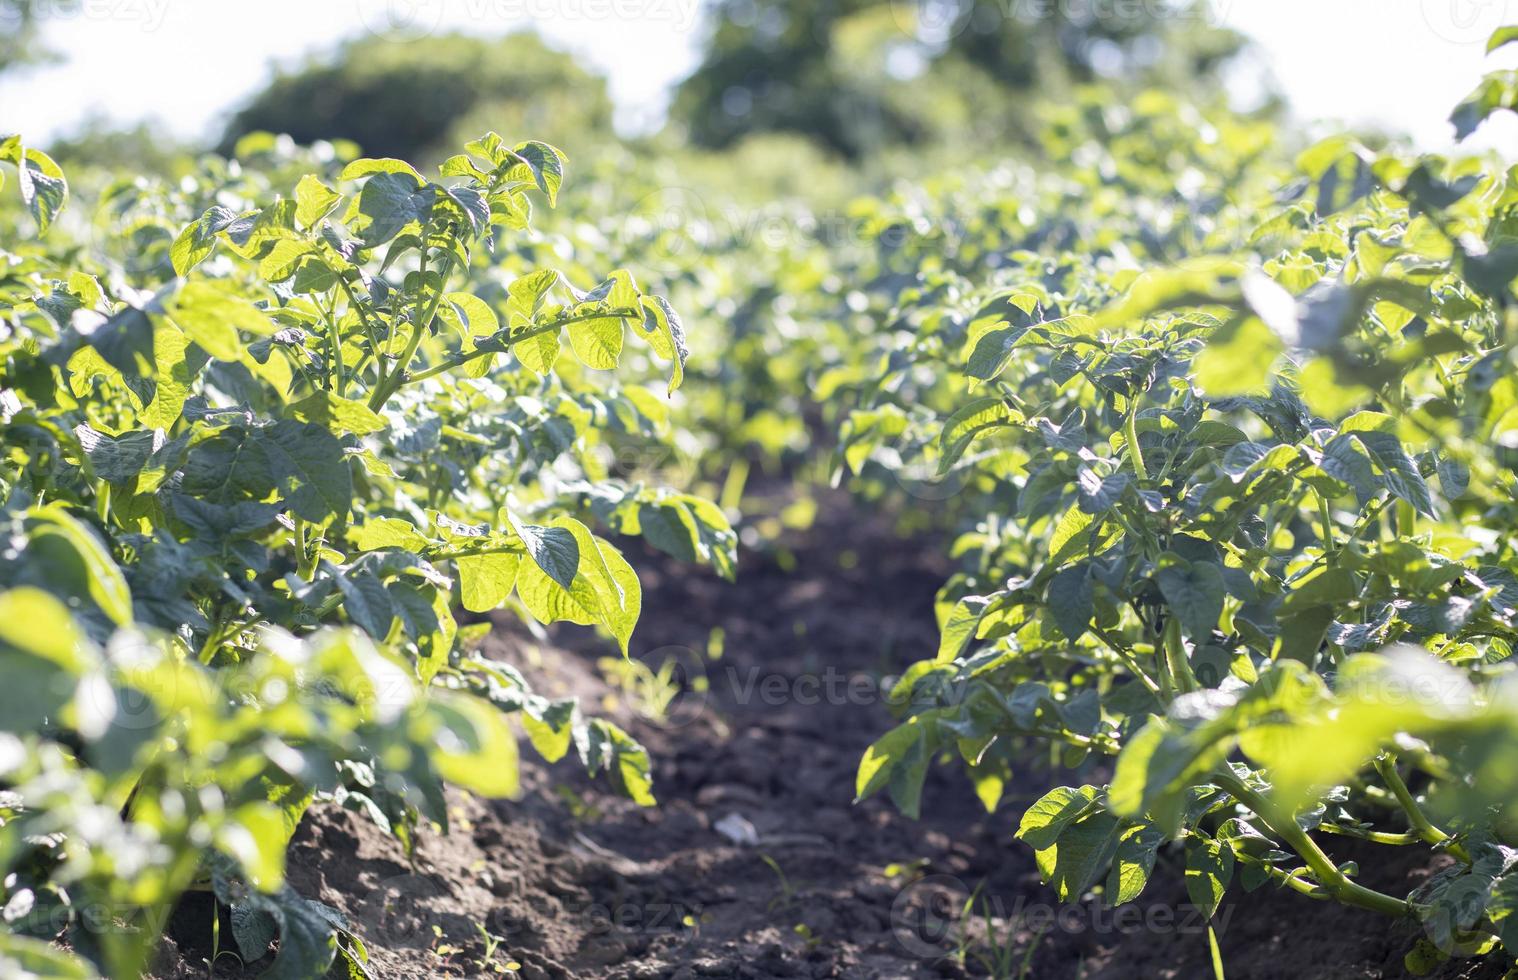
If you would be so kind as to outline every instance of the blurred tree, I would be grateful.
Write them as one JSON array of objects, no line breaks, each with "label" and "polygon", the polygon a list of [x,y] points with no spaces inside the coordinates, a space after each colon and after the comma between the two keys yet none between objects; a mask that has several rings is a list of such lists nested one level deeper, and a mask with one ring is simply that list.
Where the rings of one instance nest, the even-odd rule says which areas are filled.
[{"label": "blurred tree", "polygon": [[0,0],[0,73],[22,66],[52,60],[56,54],[39,43],[38,36],[44,15],[51,12],[63,12],[73,8],[75,0]]},{"label": "blurred tree", "polygon": [[572,155],[606,136],[613,111],[604,80],[579,66],[573,57],[548,46],[535,34],[522,32],[495,39],[450,35],[400,42],[371,37],[347,42],[332,56],[277,75],[270,85],[232,118],[219,149],[228,154],[241,136],[259,130],[288,134],[302,144],[321,139],[347,139],[356,142],[366,154],[420,160],[455,152],[459,141],[493,128],[509,139],[536,138],[555,143]]},{"label": "blurred tree", "polygon": [[891,144],[928,142],[952,130],[979,129],[981,139],[1018,118],[1017,105],[1031,94],[1049,95],[1104,76],[1180,86],[1213,79],[1219,66],[1242,46],[1238,35],[1206,24],[1204,7],[1180,0],[1145,3],[1054,0],[718,0],[712,12],[704,60],[677,92],[671,114],[698,144],[722,148],[750,132],[779,130],[800,133],[853,160]]}]

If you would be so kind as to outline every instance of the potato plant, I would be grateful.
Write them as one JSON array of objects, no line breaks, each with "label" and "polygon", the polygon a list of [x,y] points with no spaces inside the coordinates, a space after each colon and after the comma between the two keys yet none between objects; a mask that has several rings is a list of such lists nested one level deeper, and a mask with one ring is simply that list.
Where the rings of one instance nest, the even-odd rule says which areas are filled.
[{"label": "potato plant", "polygon": [[[923,467],[952,480],[974,525],[954,546],[967,565],[940,593],[940,648],[905,673],[893,693],[902,721],[869,749],[858,772],[858,796],[885,791],[908,813],[919,812],[926,769],[937,758],[958,757],[991,810],[1034,744],[1079,776],[1028,807],[1016,831],[1061,899],[1124,903],[1140,896],[1167,841],[1182,852],[1191,900],[1210,916],[1229,889],[1274,886],[1421,923],[1424,937],[1407,955],[1410,969],[1427,970],[1449,955],[1518,950],[1518,713],[1511,659],[1518,634],[1518,558],[1513,541],[1518,435],[1518,172],[1485,159],[1409,158],[1335,136],[1280,167],[1242,135],[1212,132],[1191,152],[1239,157],[1204,173],[1237,175],[1232,184],[1100,155],[1101,185],[1118,185],[1120,201],[1098,190],[1080,201],[1055,179],[930,216],[935,228],[957,225],[983,255],[962,264],[924,261],[890,310],[889,353],[842,427],[843,459],[859,480]],[[1408,894],[1379,891],[1323,845],[1333,836],[1448,854],[1452,862]],[[1463,133],[1501,105],[1489,97],[1455,112]],[[1114,228],[1173,229],[1139,253]],[[914,237],[924,255],[941,252],[924,235]],[[1147,169],[1147,193],[1130,177]]]},{"label": "potato plant", "polygon": [[360,811],[410,845],[423,822],[448,828],[445,783],[499,797],[517,791],[516,722],[545,760],[573,754],[641,805],[653,804],[648,753],[617,726],[533,693],[519,673],[475,650],[489,623],[461,624],[457,613],[513,609],[531,623],[566,621],[604,630],[625,653],[642,604],[637,574],[602,531],[641,535],[656,547],[732,574],[735,538],[720,508],[696,496],[609,478],[603,452],[608,443],[667,436],[669,414],[659,394],[589,375],[617,368],[630,337],[667,364],[667,392],[681,385],[687,349],[680,317],[621,268],[584,287],[554,268],[520,269],[512,242],[529,239],[533,198],[554,203],[565,175],[563,154],[539,141],[509,145],[493,133],[471,143],[431,180],[401,161],[286,152],[271,140],[244,143],[259,167],[215,159],[173,186],[123,179],[104,189],[91,234],[64,234],[67,179],[49,157],[12,136],[0,148],[36,234],[4,242],[0,258],[0,519],[7,528],[0,577],[0,865],[0,974],[137,976],[183,893],[207,889],[231,909],[236,952],[251,963],[279,945],[266,977],[316,977],[339,957],[353,975],[367,975],[365,947],[335,912],[294,893],[283,881],[285,847],[304,810],[318,799]]}]

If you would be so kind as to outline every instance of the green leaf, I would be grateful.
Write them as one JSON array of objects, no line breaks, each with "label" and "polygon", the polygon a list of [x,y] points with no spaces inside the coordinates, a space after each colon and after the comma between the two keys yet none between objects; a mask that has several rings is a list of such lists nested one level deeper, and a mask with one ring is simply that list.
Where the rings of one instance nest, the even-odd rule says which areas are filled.
[{"label": "green leaf", "polygon": [[1192,833],[1186,840],[1185,853],[1185,885],[1192,902],[1208,920],[1213,916],[1232,879],[1235,861],[1232,848],[1215,840]]},{"label": "green leaf", "polygon": [[1107,873],[1122,843],[1123,825],[1118,817],[1103,810],[1097,810],[1065,827],[1052,847],[1035,852],[1035,859],[1045,881],[1055,888],[1061,901],[1077,901]]},{"label": "green leaf", "polygon": [[587,736],[581,752],[582,760],[590,772],[608,771],[616,787],[640,806],[653,806],[656,802],[653,794],[650,760],[647,750],[616,725],[603,719],[592,719],[588,725]]},{"label": "green leaf", "polygon": [[488,702],[469,695],[438,691],[431,697],[430,710],[437,727],[429,740],[433,761],[443,778],[456,785],[488,797],[515,797],[519,791],[519,761],[516,741],[503,715]]},{"label": "green leaf", "polygon": [[68,186],[63,172],[49,156],[39,150],[24,147],[19,136],[12,136],[0,143],[0,159],[17,165],[19,193],[37,222],[39,234],[45,234],[65,206],[68,193]]},{"label": "green leaf", "polygon": [[1089,565],[1080,563],[1061,570],[1051,579],[1048,588],[1047,603],[1061,632],[1072,642],[1078,640],[1088,629],[1094,614],[1093,590]]},{"label": "green leaf", "polygon": [[[106,616],[119,626],[129,625],[133,620],[131,593],[121,569],[113,559],[107,546],[92,529],[66,512],[61,505],[54,504],[29,510],[26,515],[31,535],[30,547],[52,555],[54,561],[61,561],[66,553],[79,565],[82,588]],[[61,549],[53,549],[49,546],[56,541]]]},{"label": "green leaf", "polygon": [[[544,623],[566,620],[580,625],[604,625],[617,641],[622,652],[626,657],[631,634],[641,611],[641,587],[635,574],[620,553],[608,543],[595,537],[579,521],[561,516],[546,531],[567,531],[574,537],[579,565],[568,589],[540,563],[524,565],[518,575],[518,592],[527,611]],[[559,547],[538,546],[538,552],[554,551],[551,563],[558,572],[565,570],[567,551]],[[529,554],[534,553],[534,546],[529,543]]]},{"label": "green leaf", "polygon": [[671,361],[671,375],[667,391],[670,395],[683,384],[685,366],[688,355],[683,325],[679,317],[662,296],[642,296],[643,318],[640,325],[650,346],[658,356]]},{"label": "green leaf", "polygon": [[510,524],[525,546],[536,567],[553,582],[566,590],[571,588],[579,568],[581,559],[580,545],[577,536],[568,528],[560,526],[539,526],[522,523],[515,516],[508,513]]},{"label": "green leaf", "polygon": [[267,953],[270,945],[279,937],[279,923],[268,912],[241,904],[234,904],[229,911],[234,941],[243,960],[250,963],[260,961]]},{"label": "green leaf", "polygon": [[1240,263],[1227,259],[1206,256],[1169,268],[1149,271],[1137,276],[1124,296],[1095,315],[1093,326],[1097,329],[1134,329],[1143,318],[1164,310],[1202,305],[1235,303],[1238,299],[1238,288],[1229,283],[1243,271]]},{"label": "green leaf", "polygon": [[0,975],[25,980],[93,980],[98,976],[86,962],[48,942],[3,931],[0,935]]},{"label": "green leaf", "polygon": [[[435,197],[432,191],[408,167],[404,170],[378,172],[366,181],[355,203],[359,218],[351,224],[366,246],[371,248],[389,241],[410,225],[424,221],[430,215]],[[350,172],[356,164],[349,167]]]},{"label": "green leaf", "polygon": [[218,234],[231,226],[236,219],[236,215],[223,206],[217,205],[206,210],[201,217],[187,225],[176,237],[171,246],[170,253],[171,263],[177,276],[185,276],[213,253],[218,241]]},{"label": "green leaf", "polygon": [[317,903],[307,901],[286,888],[276,897],[259,902],[257,907],[271,914],[278,923],[280,936],[278,952],[268,969],[261,974],[260,980],[304,980],[325,975],[337,954],[337,930],[331,918],[318,910]]},{"label": "green leaf", "polygon": [[308,520],[320,521],[330,516],[341,518],[347,514],[353,496],[352,471],[341,444],[327,429],[319,425],[286,419],[260,430],[258,440],[264,448],[272,476],[284,499],[295,512]]},{"label": "green leaf", "polygon": [[355,545],[360,551],[372,551],[387,548],[399,548],[403,550],[417,552],[426,548],[432,543],[408,521],[398,518],[378,517],[369,519],[354,533]]},{"label": "green leaf", "polygon": [[344,398],[326,390],[317,390],[305,398],[291,404],[288,409],[289,415],[303,422],[319,425],[336,434],[349,433],[360,436],[382,431],[389,425],[386,419],[371,409],[363,402]]},{"label": "green leaf", "polygon": [[1451,113],[1450,122],[1455,126],[1456,140],[1465,140],[1487,119],[1500,110],[1518,111],[1518,70],[1492,72],[1484,76],[1472,92],[1463,99]]},{"label": "green leaf", "polygon": [[546,332],[515,342],[511,346],[512,353],[529,369],[540,375],[546,375],[552,370],[561,349],[561,342],[556,332]]},{"label": "green leaf", "polygon": [[1022,414],[998,397],[986,397],[973,400],[956,409],[945,421],[939,440],[938,475],[946,474],[980,435],[997,428],[1021,425],[1024,421]]},{"label": "green leaf", "polygon": [[1024,812],[1015,836],[1023,840],[1038,852],[1053,847],[1061,834],[1072,822],[1093,808],[1098,795],[1097,790],[1089,786],[1075,787],[1061,786],[1049,791]]},{"label": "green leaf", "polygon": [[347,164],[339,176],[339,180],[354,180],[367,176],[379,174],[394,174],[409,175],[418,184],[426,183],[422,175],[409,164],[402,160],[391,158],[359,158]]},{"label": "green leaf", "polygon": [[962,655],[973,639],[984,616],[992,601],[990,597],[966,596],[958,601],[950,612],[942,628],[938,650],[935,662],[942,664],[950,663]]},{"label": "green leaf", "polygon": [[1122,829],[1116,851],[1113,857],[1103,899],[1109,905],[1114,906],[1132,901],[1140,896],[1153,870],[1159,846],[1165,841],[1165,835],[1152,825],[1141,824]]},{"label": "green leaf", "polygon": [[445,295],[445,300],[457,308],[461,315],[470,338],[479,338],[493,335],[500,330],[499,321],[495,313],[488,304],[471,293],[463,292],[453,292]]},{"label": "green leaf", "polygon": [[265,313],[234,291],[234,287],[224,281],[202,281],[187,283],[165,303],[166,310],[175,323],[196,343],[218,360],[235,361],[240,359],[244,346],[236,331],[240,330],[260,336],[273,336],[278,329]]},{"label": "green leaf", "polygon": [[529,141],[518,145],[514,152],[522,164],[508,172],[509,179],[522,179],[528,176],[547,197],[551,206],[556,205],[557,196],[563,180],[565,158],[562,152],[550,145],[539,141]]},{"label": "green leaf", "polygon": [[618,366],[624,340],[622,320],[612,317],[573,321],[567,326],[571,347],[578,359],[589,368],[601,370],[612,370]]},{"label": "green leaf", "polygon": [[90,467],[96,478],[109,482],[127,484],[135,483],[136,479],[155,452],[165,444],[165,437],[160,430],[132,430],[115,437],[98,431],[85,424],[80,424],[75,431]]},{"label": "green leaf", "polygon": [[296,220],[301,226],[309,229],[314,227],[332,212],[341,200],[341,196],[326,185],[314,174],[306,174],[298,182],[295,193],[296,203]]},{"label": "green leaf", "polygon": [[856,774],[856,802],[865,799],[888,784],[894,768],[906,759],[913,748],[926,737],[926,731],[920,719],[915,717],[889,731],[866,750]]},{"label": "green leaf", "polygon": [[1009,325],[1001,328],[990,330],[979,338],[966,362],[965,375],[984,381],[995,379],[1006,369],[1017,347],[1019,341],[1028,330],[1027,326]]},{"label": "green leaf", "polygon": [[1220,398],[1262,392],[1268,388],[1272,366],[1284,349],[1282,342],[1264,322],[1256,317],[1243,317],[1234,321],[1231,326],[1214,334],[1192,363],[1194,383],[1210,397]]},{"label": "green leaf", "polygon": [[1173,554],[1167,554],[1161,558],[1155,579],[1166,601],[1189,635],[1198,641],[1205,640],[1216,626],[1221,615],[1226,592],[1220,568],[1209,562],[1189,562]]},{"label": "green leaf", "polygon": [[368,568],[356,568],[335,572],[334,577],[343,596],[343,609],[350,621],[377,642],[384,642],[389,635],[396,617],[402,613],[395,600],[405,594],[398,591],[394,597],[375,572]]},{"label": "green leaf", "polygon": [[74,674],[80,673],[88,665],[84,655],[89,643],[74,622],[66,606],[56,597],[36,587],[21,587],[0,592],[0,643],[34,656]]},{"label": "green leaf", "polygon": [[461,601],[465,609],[475,612],[484,612],[498,608],[509,596],[516,583],[521,556],[513,554],[486,554],[460,557],[456,561],[460,581]]},{"label": "green leaf", "polygon": [[240,806],[216,832],[217,847],[236,860],[251,884],[267,893],[278,889],[284,882],[286,848],[289,842],[285,819],[279,808],[267,802],[257,801]]}]

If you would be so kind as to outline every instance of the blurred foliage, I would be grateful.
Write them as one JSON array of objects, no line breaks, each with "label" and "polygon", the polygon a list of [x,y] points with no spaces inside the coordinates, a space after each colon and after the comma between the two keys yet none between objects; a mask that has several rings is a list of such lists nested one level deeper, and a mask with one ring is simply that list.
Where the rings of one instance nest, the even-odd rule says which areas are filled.
[{"label": "blurred foliage", "polygon": [[1238,35],[1206,24],[1204,7],[1181,2],[1109,12],[1090,5],[1024,4],[1009,9],[991,3],[912,3],[875,0],[722,0],[715,11],[702,65],[679,87],[672,114],[698,145],[725,147],[748,133],[775,130],[799,133],[854,161],[894,144],[920,145],[950,139],[998,144],[1029,133],[1028,118],[1023,108],[1030,92],[1047,98],[1101,77],[1140,80],[1180,88],[1215,79],[1218,68],[1242,45]]},{"label": "blurred foliage", "polygon": [[572,154],[604,141],[613,113],[604,80],[531,33],[516,33],[497,39],[451,35],[401,42],[372,37],[347,42],[331,57],[318,58],[279,76],[229,121],[220,150],[229,155],[240,137],[259,130],[287,134],[300,143],[340,139],[351,140],[371,155],[423,160],[438,159],[469,132],[489,126],[508,132],[535,132]]},{"label": "blurred foliage", "polygon": [[140,173],[178,175],[190,169],[192,162],[192,147],[152,123],[142,122],[123,127],[96,113],[88,117],[68,135],[52,142],[49,153],[65,170],[124,169]]},{"label": "blurred foliage", "polygon": [[38,44],[38,35],[44,13],[69,9],[73,6],[72,0],[52,0],[42,3],[32,0],[0,0],[0,73],[19,67],[52,59],[54,53]]}]

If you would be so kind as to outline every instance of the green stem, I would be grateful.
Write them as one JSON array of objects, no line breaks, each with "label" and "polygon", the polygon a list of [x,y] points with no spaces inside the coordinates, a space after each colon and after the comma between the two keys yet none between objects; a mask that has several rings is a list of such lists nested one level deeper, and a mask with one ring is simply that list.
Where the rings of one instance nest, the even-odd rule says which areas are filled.
[{"label": "green stem", "polygon": [[[1427,817],[1402,778],[1396,767],[1396,756],[1390,753],[1384,753],[1374,761],[1374,766],[1405,812],[1414,832],[1424,841],[1433,845],[1445,844],[1450,841],[1450,836],[1434,825]],[[1467,864],[1471,864],[1471,858],[1464,848],[1454,843],[1449,843],[1446,850]]]},{"label": "green stem", "polygon": [[1163,645],[1168,668],[1180,693],[1186,693],[1198,690],[1201,686],[1189,663],[1182,639],[1179,619],[1172,615],[1166,623],[1163,634]]},{"label": "green stem", "polygon": [[1148,474],[1139,444],[1136,424],[1138,412],[1138,398],[1136,394],[1132,399],[1127,417],[1124,426],[1124,431],[1127,453],[1140,481],[1148,480]]},{"label": "green stem", "polygon": [[[406,369],[414,357],[429,328],[444,295],[448,279],[452,274],[455,258],[451,252],[445,256],[440,275],[439,285],[423,313],[415,317],[412,333],[394,371],[383,385],[377,386],[369,401],[369,408],[377,411],[395,394],[406,380]],[[420,278],[425,289],[425,255],[424,251]]]},{"label": "green stem", "polygon": [[334,305],[332,310],[324,310],[328,324],[329,332],[329,344],[331,348],[332,379],[328,388],[340,397],[344,395],[345,381],[345,369],[342,350],[342,342]]},{"label": "green stem", "polygon": [[1118,638],[1102,627],[1093,624],[1093,628],[1097,636],[1121,659],[1138,681],[1157,697],[1161,695],[1160,687],[1139,664],[1131,649]]},{"label": "green stem", "polygon": [[1212,779],[1257,815],[1262,822],[1300,856],[1323,889],[1341,903],[1380,912],[1395,917],[1403,917],[1412,914],[1412,906],[1408,902],[1358,884],[1346,876],[1319,847],[1315,841],[1289,816],[1278,819],[1274,814],[1276,809],[1265,797],[1248,787],[1232,771],[1220,772]]},{"label": "green stem", "polygon": [[1319,506],[1319,514],[1322,526],[1321,536],[1322,540],[1322,547],[1325,554],[1334,550],[1333,520],[1329,501],[1321,492],[1314,490]]},{"label": "green stem", "polygon": [[1372,504],[1340,544],[1330,553],[1325,553],[1325,560],[1335,559],[1356,539],[1377,520],[1388,505],[1395,499],[1388,496]]},{"label": "green stem", "polygon": [[538,325],[508,338],[501,347],[478,348],[454,355],[425,370],[406,376],[400,384],[419,382],[448,372],[486,355],[505,352],[518,343],[548,333],[555,332],[568,324],[596,319],[618,318],[626,319],[634,315],[632,311],[618,310],[577,315]]},{"label": "green stem", "polygon": [[297,573],[303,579],[309,580],[314,573],[316,564],[309,554],[309,525],[305,519],[297,516],[295,520],[296,539],[298,558]]},{"label": "green stem", "polygon": [[1385,845],[1402,846],[1423,842],[1421,836],[1413,832],[1401,833],[1391,833],[1365,830],[1361,828],[1334,824],[1324,822],[1318,828],[1327,833],[1351,837]]},{"label": "green stem", "polygon": [[338,282],[348,299],[350,306],[357,310],[371,348],[371,352],[376,359],[378,374],[377,388],[383,386],[387,379],[387,368],[383,354],[380,349],[379,336],[369,316],[366,308],[360,303],[348,282],[339,276]]}]

